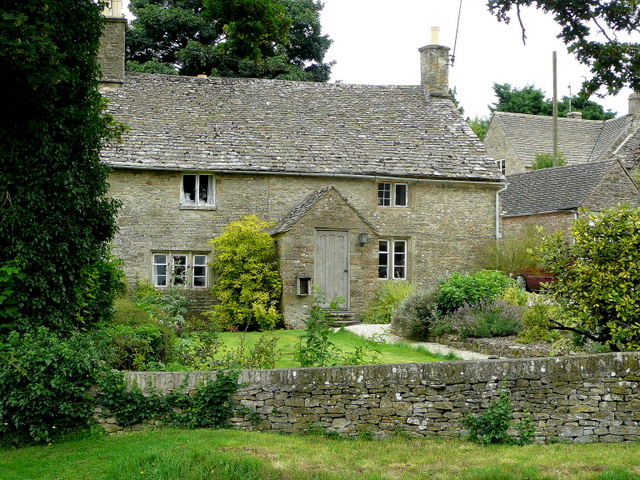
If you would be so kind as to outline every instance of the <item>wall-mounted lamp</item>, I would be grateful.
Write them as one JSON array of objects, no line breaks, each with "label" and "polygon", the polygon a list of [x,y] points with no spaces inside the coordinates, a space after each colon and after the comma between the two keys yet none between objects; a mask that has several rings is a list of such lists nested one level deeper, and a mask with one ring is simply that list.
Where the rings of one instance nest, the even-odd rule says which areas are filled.
[{"label": "wall-mounted lamp", "polygon": [[365,232],[363,232],[358,235],[359,243],[359,244],[361,247],[363,246],[367,243],[368,239],[368,234]]}]

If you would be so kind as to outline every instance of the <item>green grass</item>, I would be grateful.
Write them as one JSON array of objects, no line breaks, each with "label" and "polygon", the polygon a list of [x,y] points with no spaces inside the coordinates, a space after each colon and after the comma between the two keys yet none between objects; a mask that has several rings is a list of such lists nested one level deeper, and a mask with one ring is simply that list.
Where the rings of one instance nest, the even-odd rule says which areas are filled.
[{"label": "green grass", "polygon": [[484,447],[458,440],[395,437],[383,440],[337,440],[319,436],[299,436],[220,430],[160,430],[65,442],[53,445],[0,451],[0,480],[61,480],[152,479],[180,480],[205,479],[228,480],[338,480],[452,479],[471,480],[640,480],[640,447],[637,443],[617,444],[534,445],[523,447]]},{"label": "green grass", "polygon": [[[423,348],[415,348],[405,344],[395,344],[377,343],[376,346],[381,352],[370,352],[377,357],[377,361],[371,361],[366,363],[415,363],[448,360],[457,360],[453,355],[445,356],[431,353]],[[284,354],[276,363],[276,368],[291,368],[300,367],[299,363],[294,360],[292,355],[295,348],[299,343],[304,330],[276,330],[265,334],[279,336],[278,347]],[[252,332],[243,333],[225,332],[219,334],[224,346],[224,351],[237,351],[242,341],[246,349],[255,344],[259,337],[266,333]],[[363,345],[367,344],[367,340],[346,330],[340,330],[330,335],[330,341],[343,352],[351,352]]]}]

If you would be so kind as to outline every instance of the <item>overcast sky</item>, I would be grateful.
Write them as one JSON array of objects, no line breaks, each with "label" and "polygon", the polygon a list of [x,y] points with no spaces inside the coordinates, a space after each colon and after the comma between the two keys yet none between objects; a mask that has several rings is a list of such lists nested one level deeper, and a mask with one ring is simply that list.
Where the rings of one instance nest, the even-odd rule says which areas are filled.
[{"label": "overcast sky", "polygon": [[[451,47],[453,54],[460,1],[453,0],[323,0],[325,6],[321,14],[322,30],[334,40],[325,60],[336,60],[330,81],[361,84],[417,85],[420,81],[419,48],[431,42],[431,27],[440,27],[440,44]],[[523,46],[521,30],[516,18],[509,26],[499,22],[487,12],[486,0],[463,0],[455,54],[454,66],[450,70],[450,87],[455,87],[466,116],[489,116],[487,105],[496,101],[492,87],[493,83],[509,83],[519,89],[530,83],[546,92],[550,99],[553,89],[552,64],[552,51],[558,51],[558,96],[569,95],[569,84],[573,95],[577,93],[588,70],[567,54],[565,45],[555,37],[559,30],[552,18],[535,9],[524,10],[522,16],[527,32],[527,43]],[[625,90],[615,98],[591,99],[620,114],[627,114],[629,90]]]}]

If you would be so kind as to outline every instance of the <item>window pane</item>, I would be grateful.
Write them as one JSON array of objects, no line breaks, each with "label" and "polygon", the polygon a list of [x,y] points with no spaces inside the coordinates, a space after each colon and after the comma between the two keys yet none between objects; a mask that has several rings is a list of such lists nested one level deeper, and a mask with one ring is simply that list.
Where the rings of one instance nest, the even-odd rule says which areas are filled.
[{"label": "window pane", "polygon": [[193,287],[206,287],[207,269],[206,260],[207,262],[207,255],[193,255]]},{"label": "window pane", "polygon": [[379,240],[379,257],[378,278],[383,279],[388,279],[388,263],[389,259],[388,246],[388,241],[384,240]]},{"label": "window pane", "polygon": [[167,254],[153,254],[152,282],[156,286],[166,286],[167,282]]},{"label": "window pane", "polygon": [[395,184],[395,206],[407,206],[407,192],[408,186],[405,184]]},{"label": "window pane", "polygon": [[391,206],[391,183],[378,183],[378,206]]},{"label": "window pane", "polygon": [[198,204],[207,204],[209,197],[209,175],[199,175],[199,191]]},{"label": "window pane", "polygon": [[183,189],[183,196],[182,201],[185,203],[196,203],[196,175],[183,175],[182,179]]},{"label": "window pane", "polygon": [[394,263],[393,270],[393,274],[394,278],[399,279],[404,279],[406,276],[406,241],[394,241],[394,250],[393,259]]},{"label": "window pane", "polygon": [[178,286],[182,286],[186,285],[187,255],[174,254],[172,255],[173,265],[172,284]]}]

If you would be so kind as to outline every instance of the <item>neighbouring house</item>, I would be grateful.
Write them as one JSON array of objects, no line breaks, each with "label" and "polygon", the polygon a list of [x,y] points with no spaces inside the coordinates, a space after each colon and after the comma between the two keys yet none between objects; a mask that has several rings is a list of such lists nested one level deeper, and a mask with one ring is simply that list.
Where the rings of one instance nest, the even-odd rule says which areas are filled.
[{"label": "neighbouring house", "polygon": [[499,235],[499,192],[506,182],[481,143],[449,100],[448,85],[449,48],[435,44],[421,48],[422,84],[415,86],[382,86],[314,83],[257,79],[190,77],[124,72],[124,32],[126,24],[112,5],[100,57],[103,67],[103,94],[109,99],[109,113],[129,127],[121,140],[105,147],[101,156],[113,169],[110,178],[110,194],[122,202],[113,252],[123,260],[127,278],[151,281],[158,289],[176,285],[189,289],[204,304],[213,276],[209,266],[213,255],[209,242],[229,223],[251,213],[272,222],[283,283],[282,310],[287,327],[300,327],[313,299],[313,286],[317,286],[330,298],[342,297],[341,309],[345,318],[360,315],[380,282],[401,281],[430,285],[451,272],[469,270],[478,246]]},{"label": "neighbouring house", "polygon": [[550,168],[546,168],[529,172],[507,175],[508,187],[502,195],[503,215],[502,219],[503,231],[506,235],[512,234],[529,225],[542,226],[547,234],[558,231],[569,232],[572,224],[579,214],[579,209],[583,208],[591,212],[597,212],[621,203],[626,203],[634,207],[640,207],[640,189],[620,160],[610,159]]},{"label": "neighbouring house", "polygon": [[[627,168],[635,168],[640,136],[638,129],[640,117],[640,95],[632,94],[629,98],[629,114],[605,121],[581,119],[579,112],[574,112],[572,118],[558,118],[558,152],[562,153],[568,166],[612,158],[621,158]],[[484,142],[490,156],[494,158],[502,172],[508,175],[530,171],[537,154],[553,154],[553,117],[501,112],[494,112]]]}]

